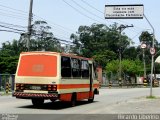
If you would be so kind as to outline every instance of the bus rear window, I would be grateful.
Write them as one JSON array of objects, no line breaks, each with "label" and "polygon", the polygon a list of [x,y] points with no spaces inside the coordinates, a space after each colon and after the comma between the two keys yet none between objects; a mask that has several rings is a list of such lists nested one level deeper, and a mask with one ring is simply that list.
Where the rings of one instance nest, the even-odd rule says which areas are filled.
[{"label": "bus rear window", "polygon": [[42,55],[24,55],[26,56],[21,56],[21,57],[18,70],[18,76],[37,76],[42,77],[40,76],[45,77],[56,77],[57,75],[57,58],[56,56]]}]

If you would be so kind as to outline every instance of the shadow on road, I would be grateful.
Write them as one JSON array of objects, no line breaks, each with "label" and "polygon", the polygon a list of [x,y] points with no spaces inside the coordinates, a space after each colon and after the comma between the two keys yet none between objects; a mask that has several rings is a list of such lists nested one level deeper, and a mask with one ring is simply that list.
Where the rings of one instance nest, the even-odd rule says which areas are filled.
[{"label": "shadow on road", "polygon": [[[70,102],[54,101],[56,102],[51,102],[45,103],[42,105],[38,107],[36,107],[32,105],[22,106],[17,108],[21,108],[36,109],[46,109],[55,110],[59,110],[69,108],[71,108],[71,106]],[[91,103],[90,103],[87,101],[79,101],[77,102],[75,107],[78,106],[89,104],[93,104]],[[98,101],[94,101],[93,103],[97,102]]]}]

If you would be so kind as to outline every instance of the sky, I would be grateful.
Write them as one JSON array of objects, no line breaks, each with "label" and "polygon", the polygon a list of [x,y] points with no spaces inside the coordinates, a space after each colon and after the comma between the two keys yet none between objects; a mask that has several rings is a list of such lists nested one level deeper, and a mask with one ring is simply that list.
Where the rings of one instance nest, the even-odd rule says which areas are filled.
[{"label": "sky", "polygon": [[[102,24],[111,25],[116,22],[120,25],[132,25],[135,27],[127,28],[123,31],[130,38],[135,42],[135,46],[141,45],[138,38],[142,31],[148,31],[149,33],[153,33],[152,29],[147,22],[146,18],[140,19],[119,19],[117,20],[113,19],[109,20],[104,18],[104,13],[105,5],[111,5],[140,4],[144,4],[144,13],[147,18],[155,29],[155,36],[159,43],[160,41],[160,33],[159,35],[160,27],[160,15],[159,13],[160,9],[159,4],[160,6],[160,0],[33,0],[33,19],[32,23],[37,20],[45,20],[48,24],[48,25],[52,27],[52,31],[55,37],[66,40],[69,40],[71,34],[77,32],[79,25],[86,25],[90,26],[94,23],[98,23]],[[14,39],[19,39],[20,35],[19,33],[12,33],[1,30],[10,30],[4,27],[8,26],[20,30],[27,31],[28,19],[29,6],[30,0],[0,0],[0,48],[3,42],[10,41],[10,42]],[[14,31],[16,30],[11,30]]]}]

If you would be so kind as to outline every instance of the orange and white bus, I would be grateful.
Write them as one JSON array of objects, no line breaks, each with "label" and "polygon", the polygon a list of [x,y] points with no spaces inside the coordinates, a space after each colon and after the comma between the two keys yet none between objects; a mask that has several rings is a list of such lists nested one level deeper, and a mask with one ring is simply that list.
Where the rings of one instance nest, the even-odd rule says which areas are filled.
[{"label": "orange and white bus", "polygon": [[58,100],[63,101],[70,101],[71,105],[75,106],[76,102],[84,99],[88,99],[91,103],[94,99],[94,95],[99,93],[99,82],[96,77],[96,69],[93,60],[89,58],[80,57],[72,54],[59,53],[55,52],[22,52],[20,55],[16,73],[15,80],[15,84],[13,96],[17,98],[27,99],[31,99],[33,104],[33,105],[37,106],[43,104],[45,99],[49,99],[52,101]]}]

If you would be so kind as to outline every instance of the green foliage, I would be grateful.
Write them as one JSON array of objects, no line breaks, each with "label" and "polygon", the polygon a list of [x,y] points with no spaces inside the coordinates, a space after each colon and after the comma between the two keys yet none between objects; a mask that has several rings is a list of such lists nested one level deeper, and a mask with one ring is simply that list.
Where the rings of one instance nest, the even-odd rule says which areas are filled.
[{"label": "green foliage", "polygon": [[2,56],[6,57],[11,56],[15,56],[19,55],[19,54],[21,51],[21,44],[19,44],[19,41],[15,40],[11,41],[13,42],[6,41],[8,42],[2,43],[2,49],[0,50],[0,54],[1,58]]},{"label": "green foliage", "polygon": [[140,42],[145,42],[146,44],[151,46],[152,45],[152,41],[153,39],[151,35],[148,31],[143,31],[139,37]]},{"label": "green foliage", "polygon": [[[141,61],[137,60],[133,61],[135,60],[131,60],[127,59],[126,60],[122,60],[121,64],[122,68],[122,72],[124,72],[124,73],[129,75],[132,76],[138,75],[142,74],[143,70],[143,63]],[[110,62],[106,65],[106,71],[111,71],[113,73],[117,73],[119,70],[120,63],[119,60],[114,60]]]},{"label": "green foliage", "polygon": [[115,53],[111,51],[106,50],[98,53],[95,53],[97,54],[93,56],[94,59],[100,66],[101,64],[104,69],[105,67],[105,65],[111,60],[116,58],[116,54]]},{"label": "green foliage", "polygon": [[78,30],[77,34],[73,34],[72,33],[71,38],[74,42],[75,46],[72,50],[78,54],[87,57],[94,57],[98,63],[105,67],[107,62],[115,59],[119,56],[119,52],[117,52],[121,49],[125,49],[129,44],[130,39],[124,34],[121,35],[121,40],[120,37],[119,33],[117,30],[117,24],[114,24],[110,26],[109,27],[103,24],[93,24],[90,26],[80,26]]},{"label": "green foliage", "polygon": [[[43,51],[41,50],[50,51],[60,51],[61,47],[60,43],[57,39],[57,37],[56,39],[51,31],[50,33],[51,28],[52,27],[48,26],[47,22],[43,21],[35,21],[33,25],[32,26],[31,38],[30,43],[30,51]],[[21,35],[19,42],[22,44],[23,50],[24,52],[26,49],[26,43],[28,38],[27,33],[25,33]]]},{"label": "green foliage", "polygon": [[142,74],[143,68],[143,63],[137,60],[133,61],[134,60],[130,60],[126,59],[128,60],[122,60],[122,68],[123,72],[129,74],[127,75],[133,76]]},{"label": "green foliage", "polygon": [[[7,41],[7,42],[2,43],[2,47],[0,51],[0,73],[8,73],[13,74],[17,71],[16,70],[18,59],[18,57],[20,53],[27,50],[26,47],[26,42],[28,38],[27,33],[22,33],[19,40],[14,40],[11,42]],[[47,25],[48,24],[44,21],[35,21],[35,23],[31,26],[33,26],[32,29],[33,27],[31,34],[30,47],[30,51],[43,51],[41,50],[50,51],[60,51],[61,49],[61,45],[59,41],[52,35],[54,34],[50,32],[51,27]]]},{"label": "green foliage", "polygon": [[4,73],[15,74],[18,61],[18,56],[13,56],[15,57],[11,56],[13,57],[0,57],[0,74]]},{"label": "green foliage", "polygon": [[119,69],[119,60],[114,60],[110,61],[109,63],[107,63],[106,67],[105,71],[106,69],[106,72],[111,71],[113,73],[117,73]]},{"label": "green foliage", "polygon": [[135,60],[139,57],[137,53],[138,53],[138,51],[136,47],[129,47],[125,49],[122,55],[122,56],[124,59],[128,59]]},{"label": "green foliage", "polygon": [[[143,65],[142,63],[143,59],[142,55],[142,51],[140,47],[132,47],[128,46],[133,42],[123,32],[121,35],[117,29],[118,28],[117,24],[112,24],[114,25],[107,26],[103,24],[93,24],[90,26],[79,26],[78,30],[75,34],[71,34],[70,38],[73,40],[74,46],[66,46],[62,47],[59,41],[53,34],[51,31],[51,27],[44,21],[35,21],[32,27],[31,37],[30,44],[30,51],[43,51],[41,50],[50,51],[56,51],[61,52],[63,48],[66,52],[70,51],[76,54],[87,57],[91,57],[108,72],[112,70],[113,74],[119,72],[119,53],[123,54],[122,55],[122,72],[130,76],[139,75],[143,73]],[[0,73],[9,73],[14,74],[16,70],[17,63],[19,54],[23,51],[26,51],[26,44],[28,37],[27,32],[21,35],[19,40],[13,40],[12,42],[8,42],[2,43],[2,47],[0,51]],[[143,31],[139,38],[141,42],[145,42],[150,48],[152,41],[152,37],[147,31]],[[150,62],[151,58],[148,47],[145,51],[145,56],[147,71],[150,67]],[[158,41],[156,41],[156,47],[158,51],[160,49]],[[156,65],[156,71],[159,71],[159,65]]]},{"label": "green foliage", "polygon": [[155,96],[146,96],[147,99],[157,99],[157,97]]},{"label": "green foliage", "polygon": [[160,68],[159,70],[160,66],[160,63],[155,63],[154,66],[155,64],[155,69],[154,70],[156,71],[153,71],[157,74],[160,74]]}]

